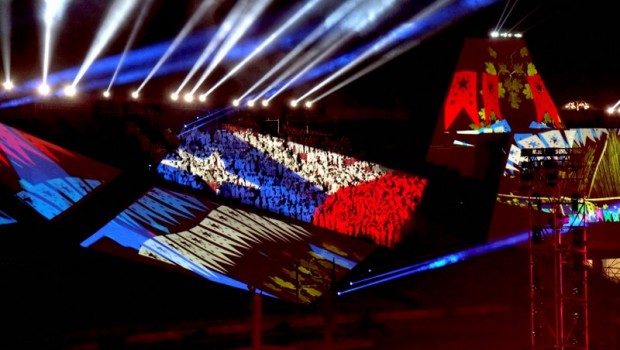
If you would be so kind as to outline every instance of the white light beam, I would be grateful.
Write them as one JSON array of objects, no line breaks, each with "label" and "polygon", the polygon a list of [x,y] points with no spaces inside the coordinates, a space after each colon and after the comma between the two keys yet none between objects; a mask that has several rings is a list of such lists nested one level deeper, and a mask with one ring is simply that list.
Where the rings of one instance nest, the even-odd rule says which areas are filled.
[{"label": "white light beam", "polygon": [[[358,5],[358,0],[349,0],[334,11],[331,15],[327,17],[321,25],[316,28],[299,44],[283,58],[273,67],[258,81],[243,94],[238,99],[242,99],[246,97],[256,89],[268,79],[272,77],[278,71],[296,57],[309,46],[315,42],[338,22]],[[271,89],[267,89],[254,98],[260,98]]]},{"label": "white light beam", "polygon": [[191,91],[192,94],[196,92],[201,85],[215,68],[219,64],[232,48],[239,40],[256,19],[265,9],[272,0],[264,0],[260,1],[254,0],[244,0],[237,4],[241,7],[237,11],[247,14],[241,18],[235,18],[235,22],[229,24],[232,30],[221,46]]},{"label": "white light beam", "polygon": [[144,22],[146,15],[152,4],[154,0],[147,0],[143,1],[143,5],[141,9],[137,19],[132,28],[129,39],[126,43],[121,56],[106,91],[108,93],[106,97],[109,97],[110,91],[123,64],[127,54],[134,42],[138,32]]},{"label": "white light beam", "polygon": [[128,16],[138,3],[138,0],[115,0],[109,9],[104,20],[97,33],[93,43],[88,52],[85,59],[71,85],[71,86],[75,88],[93,62],[114,36],[116,35]]},{"label": "white light beam", "polygon": [[298,102],[304,99],[334,80],[355,67],[371,56],[380,52],[388,48],[398,38],[403,34],[415,27],[417,22],[427,17],[432,15],[441,10],[447,5],[451,3],[451,0],[440,0],[437,1],[414,16],[408,21],[391,30],[388,34],[380,39],[373,45],[359,56],[323,81],[316,85],[310,90],[296,100]]},{"label": "white light beam", "polygon": [[11,0],[0,0],[0,31],[1,39],[2,55],[3,65],[5,76],[5,80],[4,84],[6,84],[5,89],[8,85],[12,88],[11,76],[10,72],[11,66],[11,49],[10,45],[11,35]]},{"label": "white light beam", "polygon": [[168,48],[135,92],[138,94],[157,71],[170,56],[174,51],[203,17],[206,13],[216,2],[215,0],[204,0],[181,30]]},{"label": "white light beam", "polygon": [[207,96],[227,80],[244,66],[249,61],[275,40],[290,27],[317,5],[322,0],[312,0],[308,2],[291,17],[277,30],[273,33],[251,53],[247,57],[234,67],[219,81],[204,94]]}]

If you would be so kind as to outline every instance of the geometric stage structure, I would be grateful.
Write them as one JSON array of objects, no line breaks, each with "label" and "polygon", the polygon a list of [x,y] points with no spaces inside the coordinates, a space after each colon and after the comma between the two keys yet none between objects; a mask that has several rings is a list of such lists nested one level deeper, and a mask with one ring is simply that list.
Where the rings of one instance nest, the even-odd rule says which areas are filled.
[{"label": "geometric stage structure", "polygon": [[334,283],[375,250],[375,245],[353,238],[337,234],[300,222],[287,221],[240,207],[218,203],[208,199],[156,187],[148,191],[110,222],[81,243],[83,247],[95,249],[171,269],[192,272],[211,281],[237,288],[253,290],[258,293],[296,303],[310,304],[332,287]]}]

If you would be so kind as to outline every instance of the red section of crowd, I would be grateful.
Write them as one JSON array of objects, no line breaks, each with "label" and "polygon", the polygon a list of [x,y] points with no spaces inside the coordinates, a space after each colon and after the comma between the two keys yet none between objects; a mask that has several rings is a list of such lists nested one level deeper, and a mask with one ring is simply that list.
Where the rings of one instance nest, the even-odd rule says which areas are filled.
[{"label": "red section of crowd", "polygon": [[328,229],[352,236],[361,237],[366,236],[372,239],[375,243],[387,246],[393,246],[400,241],[404,232],[412,221],[415,208],[422,196],[427,180],[417,177],[391,172],[372,181],[355,186],[346,187],[329,196],[321,206],[317,208],[313,216],[313,224]]}]

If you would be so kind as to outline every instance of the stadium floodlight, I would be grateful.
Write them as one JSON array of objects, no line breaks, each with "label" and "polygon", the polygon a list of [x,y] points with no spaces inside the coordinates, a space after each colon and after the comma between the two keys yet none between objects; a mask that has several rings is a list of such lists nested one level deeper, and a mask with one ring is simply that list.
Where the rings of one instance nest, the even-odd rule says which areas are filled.
[{"label": "stadium floodlight", "polygon": [[64,92],[65,96],[72,97],[73,97],[76,95],[77,91],[76,87],[72,85],[68,85],[64,88]]},{"label": "stadium floodlight", "polygon": [[5,90],[9,91],[13,89],[14,87],[14,85],[12,81],[10,80],[6,80],[2,85]]},{"label": "stadium floodlight", "polygon": [[50,86],[44,83],[43,83],[39,85],[37,89],[38,93],[43,96],[47,96],[50,94],[51,90]]},{"label": "stadium floodlight", "polygon": [[191,93],[186,93],[184,96],[184,101],[188,103],[189,103],[193,102],[194,98],[194,95]]}]

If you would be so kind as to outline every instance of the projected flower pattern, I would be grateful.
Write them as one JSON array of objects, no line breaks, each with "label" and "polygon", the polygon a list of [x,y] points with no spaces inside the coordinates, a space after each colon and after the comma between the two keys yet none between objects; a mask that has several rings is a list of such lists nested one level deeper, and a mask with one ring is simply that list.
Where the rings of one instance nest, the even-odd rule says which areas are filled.
[{"label": "projected flower pattern", "polygon": [[[561,127],[562,123],[557,110],[547,91],[542,79],[530,57],[529,52],[522,40],[478,40],[470,39],[466,43],[445,102],[443,112],[444,130],[478,130],[478,132],[507,132],[511,130],[519,131],[529,127],[531,123],[542,124],[548,127]],[[463,123],[455,123],[463,113],[470,122],[466,127]]]},{"label": "projected flower pattern", "polygon": [[266,294],[293,302],[310,303],[320,296],[333,281],[340,278],[375,249],[373,245],[342,236],[326,233],[320,229],[290,223],[200,198],[158,188],[153,188],[101,229],[82,243],[83,247],[91,247],[126,256],[141,256],[184,268],[212,281],[243,289],[251,286]]}]

